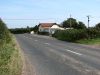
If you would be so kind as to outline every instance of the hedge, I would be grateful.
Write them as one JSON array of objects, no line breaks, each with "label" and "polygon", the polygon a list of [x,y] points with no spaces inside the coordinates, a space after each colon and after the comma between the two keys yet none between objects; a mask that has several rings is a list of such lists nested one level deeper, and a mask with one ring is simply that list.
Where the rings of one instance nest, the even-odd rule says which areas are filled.
[{"label": "hedge", "polygon": [[99,31],[95,29],[69,29],[67,30],[59,30],[54,33],[56,34],[51,35],[54,37],[60,40],[68,41],[73,42],[77,40],[84,39],[92,38],[96,38],[100,37],[100,31]]}]

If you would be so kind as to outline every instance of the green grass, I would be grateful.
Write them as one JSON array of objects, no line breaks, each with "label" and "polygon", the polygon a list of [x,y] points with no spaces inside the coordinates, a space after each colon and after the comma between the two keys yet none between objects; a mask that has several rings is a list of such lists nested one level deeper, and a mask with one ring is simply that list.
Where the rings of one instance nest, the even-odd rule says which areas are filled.
[{"label": "green grass", "polygon": [[17,43],[15,39],[11,34],[8,29],[5,23],[0,19],[0,75],[21,75],[21,71],[22,65],[21,57],[20,54],[21,56],[19,49],[17,45]]},{"label": "green grass", "polygon": [[15,39],[13,37],[13,40],[11,42],[7,43],[3,43],[3,45],[0,45],[0,75],[21,75],[21,73],[22,63],[20,54],[19,49],[17,46]]},{"label": "green grass", "polygon": [[94,39],[84,39],[76,41],[77,43],[90,45],[100,45],[100,38],[96,38]]}]

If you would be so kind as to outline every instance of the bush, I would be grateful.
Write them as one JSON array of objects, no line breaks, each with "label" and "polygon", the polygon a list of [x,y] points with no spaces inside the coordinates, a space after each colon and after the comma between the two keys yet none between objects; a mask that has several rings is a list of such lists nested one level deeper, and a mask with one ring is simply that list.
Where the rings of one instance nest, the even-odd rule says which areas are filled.
[{"label": "bush", "polygon": [[4,22],[0,19],[0,75],[20,75],[21,73],[22,62],[21,59],[20,54],[15,41],[14,39],[11,35],[9,31]]},{"label": "bush", "polygon": [[77,40],[87,38],[86,30],[79,29],[81,30],[73,29],[70,29],[66,30],[60,30],[56,31],[54,35],[53,36],[61,40],[68,41],[72,41],[70,42]]},{"label": "bush", "polygon": [[99,30],[95,28],[90,28],[88,31],[89,37],[92,38],[100,38],[100,30]]},{"label": "bush", "polygon": [[6,42],[4,43],[8,43],[12,40],[11,39],[9,31],[6,26],[4,22],[0,19],[0,44],[2,41],[2,43]]},{"label": "bush", "polygon": [[90,28],[88,29],[73,29],[63,30],[59,30],[55,32],[56,33],[51,36],[55,37],[56,37],[56,38],[61,40],[74,42],[74,41],[82,39],[87,39],[100,38],[100,30],[98,30],[95,28]]}]

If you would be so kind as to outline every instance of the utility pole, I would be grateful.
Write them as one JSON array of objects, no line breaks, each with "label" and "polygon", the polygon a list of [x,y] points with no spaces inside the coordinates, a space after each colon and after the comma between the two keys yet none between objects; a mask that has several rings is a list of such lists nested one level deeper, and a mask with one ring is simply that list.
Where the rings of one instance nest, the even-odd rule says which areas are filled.
[{"label": "utility pole", "polygon": [[72,26],[71,17],[71,13],[70,16],[70,29]]},{"label": "utility pole", "polygon": [[89,26],[90,20],[90,16],[89,15],[87,16],[88,20],[88,27],[87,31],[88,35],[88,40],[90,38],[89,35],[90,34],[89,31]]},{"label": "utility pole", "polygon": [[90,18],[89,14],[87,17],[88,19],[88,27],[89,29]]}]

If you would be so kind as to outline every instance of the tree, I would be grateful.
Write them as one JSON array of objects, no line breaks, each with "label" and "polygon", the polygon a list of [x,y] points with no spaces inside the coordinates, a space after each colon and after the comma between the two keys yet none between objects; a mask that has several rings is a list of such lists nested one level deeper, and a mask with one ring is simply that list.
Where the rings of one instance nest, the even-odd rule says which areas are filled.
[{"label": "tree", "polygon": [[84,23],[80,21],[79,20],[77,27],[77,29],[86,29],[86,27]]},{"label": "tree", "polygon": [[28,33],[30,33],[30,27],[28,25],[27,28]]},{"label": "tree", "polygon": [[95,24],[97,25],[94,27],[99,28],[100,28],[100,23],[97,23],[99,24]]},{"label": "tree", "polygon": [[78,23],[77,23],[76,19],[72,18],[69,18],[63,22],[62,25],[64,28],[70,28],[68,27],[77,28]]},{"label": "tree", "polygon": [[65,28],[69,28],[70,27],[76,29],[85,29],[86,27],[84,23],[80,21],[78,23],[76,19],[72,18],[68,18],[67,20],[63,21],[62,26]]},{"label": "tree", "polygon": [[38,32],[39,25],[38,27],[37,24],[34,28],[34,32]]}]

